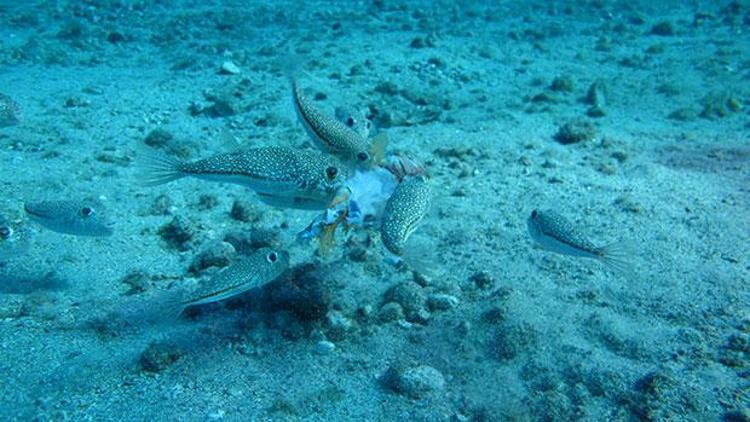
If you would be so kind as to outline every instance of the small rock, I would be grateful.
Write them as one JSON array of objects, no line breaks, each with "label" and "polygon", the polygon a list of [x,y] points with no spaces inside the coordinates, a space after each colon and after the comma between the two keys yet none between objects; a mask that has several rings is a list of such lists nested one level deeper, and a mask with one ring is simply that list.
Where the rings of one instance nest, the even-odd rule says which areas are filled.
[{"label": "small rock", "polygon": [[230,243],[222,241],[212,243],[202,251],[194,257],[193,261],[190,266],[188,271],[193,274],[197,274],[211,267],[217,267],[222,268],[228,266],[236,254],[234,247]]},{"label": "small rock", "polygon": [[180,251],[185,251],[190,249],[192,245],[190,243],[194,236],[194,229],[191,223],[185,217],[179,216],[175,216],[171,221],[159,229],[159,234],[168,245]]},{"label": "small rock", "polygon": [[433,311],[438,310],[449,310],[459,305],[459,299],[454,296],[445,294],[434,294],[429,297],[427,302],[429,309]]},{"label": "small rock", "polygon": [[74,96],[70,96],[72,97],[69,97],[65,100],[64,107],[68,108],[72,108],[85,107],[90,105],[91,104],[89,100],[80,97]]},{"label": "small rock", "polygon": [[750,422],[750,408],[746,408],[742,409],[736,409],[728,411],[724,414],[722,420],[725,422]]},{"label": "small rock", "polygon": [[209,210],[217,206],[219,201],[217,197],[213,195],[208,194],[204,194],[199,197],[199,201],[197,205],[199,210]]},{"label": "small rock", "polygon": [[564,145],[576,143],[593,140],[596,137],[594,128],[590,123],[581,121],[575,121],[566,123],[560,127],[554,137],[556,141]]},{"label": "small rock", "polygon": [[142,370],[148,372],[156,373],[161,372],[167,368],[179,359],[182,353],[181,351],[171,344],[162,342],[158,342],[154,343],[151,343],[141,355],[139,362]]},{"label": "small rock", "polygon": [[383,322],[387,322],[404,319],[404,314],[402,306],[398,303],[394,302],[388,302],[381,307],[378,313],[378,319]]},{"label": "small rock", "polygon": [[442,391],[445,387],[445,380],[441,372],[431,366],[421,365],[403,370],[393,366],[386,371],[382,378],[384,385],[397,393],[416,399],[422,398],[430,394]]},{"label": "small rock", "polygon": [[257,222],[260,218],[259,214],[256,211],[254,206],[250,203],[246,201],[242,200],[235,200],[233,204],[230,212],[230,216],[234,219],[238,221],[245,222]]},{"label": "small rock", "polygon": [[227,61],[223,62],[219,70],[219,74],[230,75],[236,75],[241,73],[240,69],[234,62],[230,61]]},{"label": "small rock", "polygon": [[397,284],[386,292],[385,297],[385,302],[394,302],[398,303],[402,306],[407,321],[414,322],[422,319],[419,314],[424,308],[426,303],[426,299],[422,287],[411,281]]},{"label": "small rock", "polygon": [[495,279],[489,272],[485,271],[480,271],[475,273],[470,276],[470,280],[479,288],[484,290],[492,288],[495,284]]},{"label": "small rock", "polygon": [[129,290],[124,293],[127,295],[132,295],[140,293],[145,292],[149,286],[150,277],[145,272],[141,271],[134,271],[124,276],[121,282],[129,286]]},{"label": "small rock", "polygon": [[320,354],[321,355],[327,355],[333,352],[336,348],[335,344],[331,342],[326,340],[321,340],[323,341],[319,341],[316,345],[316,353]]},{"label": "small rock", "polygon": [[158,128],[151,131],[146,137],[144,141],[146,145],[155,148],[165,148],[174,137],[170,132],[164,129]]},{"label": "small rock", "polygon": [[507,320],[499,326],[491,346],[490,354],[499,361],[506,361],[512,359],[533,348],[538,339],[538,333],[531,325],[524,323],[513,323]]},{"label": "small rock", "polygon": [[249,254],[262,247],[273,247],[279,243],[279,232],[274,230],[263,228],[252,228],[241,232],[229,232],[224,237],[224,241],[230,243],[239,254]]},{"label": "small rock", "polygon": [[551,82],[550,89],[557,92],[573,92],[574,88],[574,84],[572,79],[567,76],[558,76]]},{"label": "small rock", "polygon": [[674,27],[671,22],[667,21],[663,21],[658,23],[652,27],[650,32],[652,35],[665,36],[671,36],[675,35]]}]

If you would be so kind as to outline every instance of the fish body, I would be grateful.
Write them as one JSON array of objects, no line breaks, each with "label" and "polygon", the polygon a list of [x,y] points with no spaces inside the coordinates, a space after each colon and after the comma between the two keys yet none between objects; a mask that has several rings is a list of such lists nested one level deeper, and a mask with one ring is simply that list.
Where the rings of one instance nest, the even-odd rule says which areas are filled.
[{"label": "fish body", "polygon": [[243,259],[227,267],[203,284],[182,303],[184,307],[205,304],[220,301],[237,295],[272,281],[282,274],[289,267],[289,256],[287,252],[274,250],[270,248],[261,248]]},{"label": "fish body", "polygon": [[627,252],[619,242],[605,246],[597,246],[579,231],[574,224],[557,212],[552,210],[533,210],[527,221],[527,226],[532,239],[544,249],[554,252],[570,256],[587,258],[596,260],[617,272],[626,273],[630,271]]},{"label": "fish body", "polygon": [[402,255],[407,241],[429,210],[431,199],[431,191],[426,178],[422,176],[407,176],[402,182],[398,184],[386,204],[380,231],[382,240],[387,249],[396,255]]},{"label": "fish body", "polygon": [[305,96],[299,83],[293,79],[292,86],[294,108],[301,123],[305,130],[320,149],[336,156],[348,163],[352,163],[359,166],[372,166],[378,164],[383,157],[387,139],[384,134],[380,134],[371,141],[353,128],[355,122],[349,125],[324,112]]},{"label": "fish body", "polygon": [[18,124],[21,120],[21,113],[20,106],[16,102],[6,95],[0,93],[0,127],[5,127],[14,125]]},{"label": "fish body", "polygon": [[80,236],[109,236],[113,234],[113,228],[112,224],[101,211],[101,203],[94,200],[56,200],[25,203],[24,208],[30,219],[55,232]]},{"label": "fish body", "polygon": [[334,158],[313,150],[303,150],[280,147],[261,147],[221,154],[190,162],[184,162],[172,157],[148,155],[144,164],[148,172],[144,181],[145,185],[152,186],[170,182],[185,177],[195,177],[203,180],[239,184],[252,189],[270,203],[292,207],[297,203],[302,210],[311,207],[325,208],[326,203],[334,196],[342,184],[345,177],[344,169]]}]

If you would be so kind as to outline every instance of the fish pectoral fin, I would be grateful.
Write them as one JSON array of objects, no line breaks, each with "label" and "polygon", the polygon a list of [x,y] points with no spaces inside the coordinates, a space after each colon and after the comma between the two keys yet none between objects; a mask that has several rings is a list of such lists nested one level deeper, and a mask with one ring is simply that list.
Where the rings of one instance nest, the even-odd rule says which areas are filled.
[{"label": "fish pectoral fin", "polygon": [[386,151],[389,141],[386,132],[381,132],[371,139],[369,150],[373,166],[380,165],[383,161],[385,157]]}]

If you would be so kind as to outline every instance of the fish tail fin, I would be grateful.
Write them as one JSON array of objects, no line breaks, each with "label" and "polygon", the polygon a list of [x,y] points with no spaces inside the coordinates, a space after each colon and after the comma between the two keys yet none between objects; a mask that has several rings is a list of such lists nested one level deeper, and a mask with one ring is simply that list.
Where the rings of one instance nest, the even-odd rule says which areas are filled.
[{"label": "fish tail fin", "polygon": [[614,242],[599,249],[596,259],[612,271],[629,279],[633,278],[635,274],[634,267],[634,245],[630,241]]},{"label": "fish tail fin", "polygon": [[437,254],[437,250],[427,237],[421,236],[417,238],[413,237],[408,240],[402,250],[400,255],[396,256],[396,262],[400,261],[409,269],[428,276],[434,278],[439,275],[437,268],[439,268],[440,258]]},{"label": "fish tail fin", "polygon": [[278,59],[277,63],[280,68],[282,73],[290,84],[295,84],[301,72],[305,61],[302,55],[290,52]]},{"label": "fish tail fin", "polygon": [[137,161],[140,173],[138,181],[141,186],[156,186],[168,183],[188,175],[182,171],[183,162],[176,158],[148,148],[144,147],[137,150]]},{"label": "fish tail fin", "polygon": [[385,157],[386,151],[389,141],[387,134],[384,132],[379,132],[376,136],[372,138],[370,145],[370,154],[372,161],[372,165],[375,166],[379,165],[383,162]]}]

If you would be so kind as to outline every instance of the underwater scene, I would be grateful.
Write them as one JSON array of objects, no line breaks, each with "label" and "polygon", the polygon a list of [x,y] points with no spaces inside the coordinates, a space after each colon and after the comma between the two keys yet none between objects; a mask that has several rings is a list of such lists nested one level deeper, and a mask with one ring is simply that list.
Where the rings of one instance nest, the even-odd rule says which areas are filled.
[{"label": "underwater scene", "polygon": [[405,1],[0,0],[0,421],[750,421],[750,1]]}]

